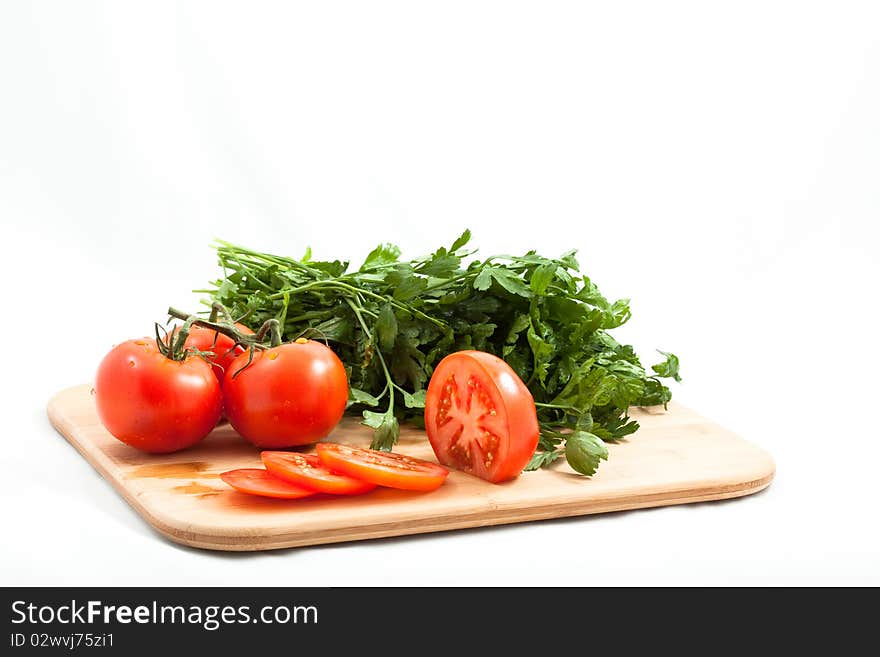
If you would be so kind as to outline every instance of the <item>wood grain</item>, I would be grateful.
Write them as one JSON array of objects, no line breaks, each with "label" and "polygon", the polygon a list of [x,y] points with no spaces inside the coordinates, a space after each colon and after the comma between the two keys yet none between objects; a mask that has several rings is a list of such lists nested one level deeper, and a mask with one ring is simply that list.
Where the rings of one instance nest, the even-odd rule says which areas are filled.
[{"label": "wood grain", "polygon": [[[576,475],[561,461],[548,470],[526,473],[514,481],[496,485],[453,471],[445,485],[430,494],[378,489],[364,496],[345,498],[317,497],[294,501],[259,499],[232,491],[218,477],[219,473],[237,467],[261,467],[258,451],[239,437],[229,426],[221,426],[194,448],[174,454],[158,456],[141,453],[115,440],[99,423],[87,384],[60,391],[47,405],[51,423],[152,527],[169,539],[190,546],[215,550],[254,551],[484,526],[730,498],[752,494],[768,486],[774,475],[774,461],[766,452],[673,402],[665,413],[662,408],[633,409],[632,414],[643,426],[632,439],[610,446],[611,456],[592,479]],[[399,451],[434,461],[432,450],[421,430],[403,427]],[[346,418],[328,440],[368,445],[370,433],[353,418]]]}]

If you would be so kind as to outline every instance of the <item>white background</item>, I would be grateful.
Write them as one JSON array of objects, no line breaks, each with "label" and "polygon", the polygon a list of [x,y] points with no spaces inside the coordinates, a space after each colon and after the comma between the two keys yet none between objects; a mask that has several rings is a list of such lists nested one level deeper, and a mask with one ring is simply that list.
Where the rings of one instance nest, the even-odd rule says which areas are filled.
[{"label": "white background", "polygon": [[[0,14],[0,206],[5,343],[2,377],[0,584],[170,585],[551,584],[880,584],[877,301],[880,196],[880,10],[875,2],[412,3],[122,3],[4,2]],[[675,397],[769,450],[777,460],[778,477],[769,491],[743,500],[400,539],[232,556],[177,547],[156,535],[47,424],[44,403],[59,388],[89,381],[99,360],[114,342],[147,332],[169,304],[194,307],[191,291],[217,274],[209,242],[214,236],[297,256],[310,244],[317,256],[362,258],[377,241],[394,241],[412,256],[448,243],[467,226],[484,252],[580,250],[581,265],[609,296],[631,296],[635,317],[620,333],[652,361],[655,346],[679,353],[684,380]]]}]

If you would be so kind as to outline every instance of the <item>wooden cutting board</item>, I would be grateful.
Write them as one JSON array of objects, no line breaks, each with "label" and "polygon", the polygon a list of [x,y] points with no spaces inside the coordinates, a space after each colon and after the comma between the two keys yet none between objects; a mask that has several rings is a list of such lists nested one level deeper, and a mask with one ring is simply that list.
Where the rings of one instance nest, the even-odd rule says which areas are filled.
[{"label": "wooden cutting board", "polygon": [[[379,489],[363,496],[334,498],[326,496],[293,501],[273,500],[244,495],[231,490],[218,477],[219,473],[233,468],[261,466],[258,451],[227,426],[219,427],[195,448],[169,455],[146,455],[117,441],[100,425],[88,384],[60,391],[48,404],[48,416],[55,427],[152,527],[173,541],[198,548],[237,551],[254,551],[484,526],[730,498],[752,494],[768,486],[774,475],[774,462],[766,452],[673,402],[665,413],[662,408],[632,409],[642,428],[628,440],[609,446],[610,458],[591,479],[574,474],[562,460],[548,470],[525,473],[513,481],[497,485],[454,471],[444,485],[432,493],[419,493]],[[423,431],[403,426],[398,450],[416,457],[435,460]],[[368,445],[371,433],[354,418],[345,418],[328,440]]]}]

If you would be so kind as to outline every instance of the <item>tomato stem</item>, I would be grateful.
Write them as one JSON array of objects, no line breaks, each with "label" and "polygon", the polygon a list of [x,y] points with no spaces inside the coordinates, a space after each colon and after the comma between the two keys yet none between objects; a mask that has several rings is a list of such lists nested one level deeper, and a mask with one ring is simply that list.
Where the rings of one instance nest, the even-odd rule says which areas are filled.
[{"label": "tomato stem", "polygon": [[[282,335],[280,322],[276,319],[268,319],[255,334],[245,334],[235,326],[234,322],[226,307],[215,301],[208,320],[172,307],[168,308],[168,316],[185,321],[181,328],[167,337],[167,344],[159,335],[159,324],[156,325],[157,342],[162,353],[173,360],[183,360],[187,353],[184,345],[192,326],[204,327],[231,338],[235,344],[247,348],[250,354],[248,362],[242,369],[246,368],[252,361],[254,351],[282,345]],[[269,347],[264,344],[268,335]]]},{"label": "tomato stem", "polygon": [[[211,329],[234,340],[238,344],[249,346],[253,344],[258,348],[262,348],[261,342],[266,333],[249,335],[240,331],[234,324],[225,309],[216,309],[216,314],[223,314],[223,319],[219,321],[200,318],[195,315],[170,307],[167,314],[173,318],[184,320],[184,325],[193,325]],[[212,316],[215,316],[215,310],[212,305]],[[269,320],[268,323],[277,320]]]},{"label": "tomato stem", "polygon": [[[193,322],[193,318],[187,318],[183,325],[178,329],[169,333],[156,322],[155,326],[156,340],[158,349],[163,355],[171,360],[178,361],[184,360],[186,356],[186,351],[184,345],[189,335]],[[164,331],[164,336],[160,334],[160,330]]]},{"label": "tomato stem", "polygon": [[214,322],[220,317],[224,323],[234,326],[235,322],[226,307],[222,304],[216,301],[211,304],[211,311],[209,317],[209,321]]},{"label": "tomato stem", "polygon": [[262,342],[265,338],[267,333],[269,334],[271,347],[276,347],[282,345],[281,332],[281,327],[280,322],[276,319],[269,319],[264,323],[256,334],[256,340]]},{"label": "tomato stem", "polygon": [[[275,319],[267,320],[255,334],[246,334],[237,328],[226,310],[219,304],[220,308],[215,312],[224,316],[218,321],[199,317],[171,307],[167,310],[170,317],[183,320],[188,333],[191,326],[199,326],[213,330],[234,340],[236,344],[248,347],[253,346],[259,349],[267,348],[261,343],[265,340],[267,333],[270,337],[271,346],[277,346],[281,344],[281,336],[279,322]],[[216,310],[212,308],[212,317]]]}]

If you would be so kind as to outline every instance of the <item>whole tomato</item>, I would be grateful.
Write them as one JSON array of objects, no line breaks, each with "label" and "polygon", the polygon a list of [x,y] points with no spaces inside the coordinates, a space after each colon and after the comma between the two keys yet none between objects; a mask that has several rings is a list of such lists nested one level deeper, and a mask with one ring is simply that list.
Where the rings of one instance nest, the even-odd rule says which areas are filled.
[{"label": "whole tomato", "polygon": [[201,357],[190,355],[180,360],[173,360],[162,353],[154,339],[145,338],[126,341],[114,347],[104,358],[98,368],[94,388],[98,416],[105,428],[120,441],[145,452],[156,453],[174,452],[191,446],[203,439],[216,425],[221,415],[222,397],[220,386],[210,364]]},{"label": "whole tomato", "polygon": [[228,369],[223,382],[223,393],[225,413],[232,426],[246,439],[259,447],[273,449],[309,444],[327,436],[340,420],[344,412],[348,396],[348,383],[344,365],[330,348],[319,342],[301,338],[295,341],[255,352],[252,362],[246,367],[249,355],[243,354],[237,357]]}]

